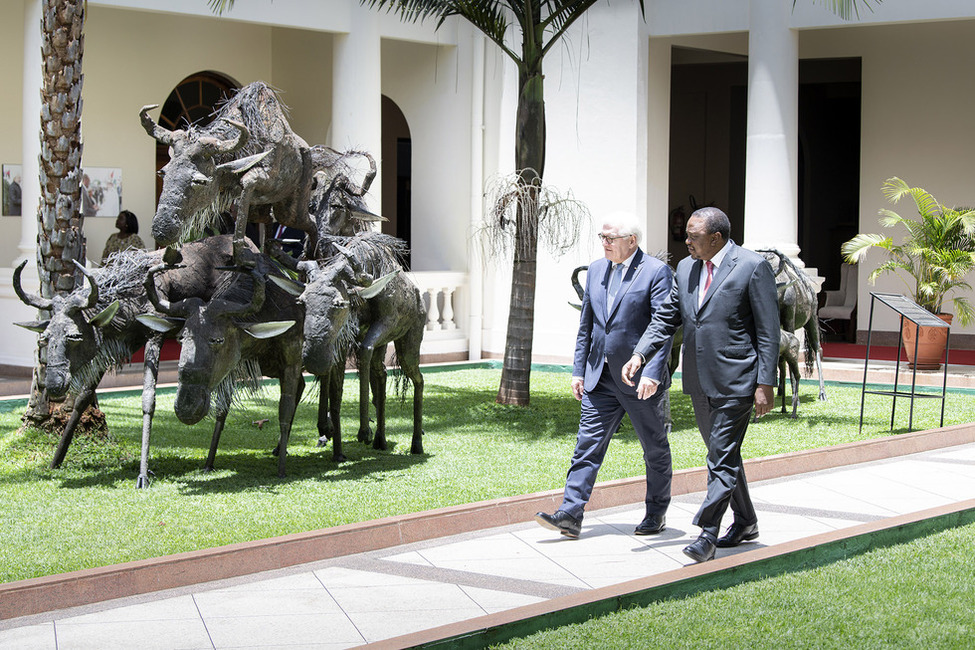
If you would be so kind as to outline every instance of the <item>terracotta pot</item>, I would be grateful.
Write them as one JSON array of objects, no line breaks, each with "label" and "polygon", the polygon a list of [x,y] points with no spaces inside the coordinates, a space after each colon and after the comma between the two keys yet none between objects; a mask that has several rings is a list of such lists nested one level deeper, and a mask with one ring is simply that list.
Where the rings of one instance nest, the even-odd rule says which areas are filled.
[{"label": "terracotta pot", "polygon": [[[944,356],[948,333],[948,328],[928,327],[923,326],[919,328],[912,322],[905,319],[902,328],[903,342],[910,368],[916,368],[920,370],[939,370]],[[939,318],[951,325],[953,314],[938,314]],[[914,359],[915,341],[915,334],[918,330],[919,339],[917,346],[917,360]]]}]

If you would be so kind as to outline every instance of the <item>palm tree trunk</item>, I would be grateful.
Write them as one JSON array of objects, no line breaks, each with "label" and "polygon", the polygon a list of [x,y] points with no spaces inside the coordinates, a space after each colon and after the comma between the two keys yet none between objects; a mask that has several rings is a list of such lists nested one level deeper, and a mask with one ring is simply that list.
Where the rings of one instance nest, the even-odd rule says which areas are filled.
[{"label": "palm tree trunk", "polygon": [[[38,214],[38,254],[41,297],[49,298],[58,293],[73,291],[80,276],[74,266],[73,260],[86,258],[80,193],[82,146],[81,137],[83,33],[86,0],[44,0],[42,12],[42,68],[41,151],[39,160],[41,199]],[[34,370],[31,396],[23,420],[38,424],[48,422],[56,409],[47,396],[44,384],[47,348],[41,343],[38,350],[38,362]]]},{"label": "palm tree trunk", "polygon": [[517,117],[516,144],[516,164],[527,199],[520,204],[517,215],[512,282],[503,369],[496,403],[527,406],[530,400],[530,381],[534,320],[534,305],[537,270],[538,228],[538,191],[541,183],[545,159],[545,121],[542,64],[542,58],[524,59],[533,62],[519,74],[520,88]]}]

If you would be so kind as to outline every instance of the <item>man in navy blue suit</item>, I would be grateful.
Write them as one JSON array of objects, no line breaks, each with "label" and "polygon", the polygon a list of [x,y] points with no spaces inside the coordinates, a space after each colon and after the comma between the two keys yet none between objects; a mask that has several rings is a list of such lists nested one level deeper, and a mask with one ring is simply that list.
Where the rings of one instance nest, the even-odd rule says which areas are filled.
[{"label": "man in navy blue suit", "polygon": [[[621,371],[652,317],[672,290],[672,272],[667,264],[645,253],[639,248],[641,229],[632,214],[614,214],[606,219],[600,233],[605,258],[593,262],[588,269],[575,351],[571,389],[576,399],[581,400],[581,416],[576,446],[567,476],[562,505],[554,514],[538,513],[534,516],[538,523],[571,538],[577,538],[581,530],[583,514],[612,435],[617,431],[624,415],[628,415],[642,446],[647,478],[645,519],[635,528],[635,535],[657,534],[665,528],[665,514],[669,505],[672,473],[671,455],[664,424],[663,390],[649,400],[639,399],[635,388],[622,383]],[[643,376],[658,382],[665,390],[670,382],[666,353],[643,367]]]}]

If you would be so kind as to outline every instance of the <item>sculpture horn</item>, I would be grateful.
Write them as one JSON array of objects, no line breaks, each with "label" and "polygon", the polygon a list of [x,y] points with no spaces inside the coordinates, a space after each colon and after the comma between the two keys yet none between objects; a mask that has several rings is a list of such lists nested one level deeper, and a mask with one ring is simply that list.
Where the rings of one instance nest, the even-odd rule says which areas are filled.
[{"label": "sculpture horn", "polygon": [[142,124],[148,135],[161,144],[171,145],[174,138],[174,133],[156,124],[152,118],[148,115],[148,111],[157,108],[159,104],[145,105],[140,111],[140,119]]},{"label": "sculpture horn", "polygon": [[148,272],[144,284],[147,296],[150,302],[156,310],[163,314],[176,317],[182,317],[181,308],[184,301],[180,301],[174,305],[164,298],[160,298],[157,292],[154,278],[157,273],[168,269],[177,268],[170,265],[161,264],[151,268]]},{"label": "sculpture horn", "polygon": [[78,268],[88,281],[90,288],[86,303],[81,306],[82,309],[92,309],[98,302],[99,292],[96,280],[91,272],[76,260],[72,260],[77,268]]},{"label": "sculpture horn", "polygon": [[23,289],[21,283],[21,274],[26,265],[28,260],[25,259],[13,272],[13,287],[20,300],[28,305],[40,310],[47,310],[51,308],[52,300],[42,298],[36,294],[27,294]]},{"label": "sculpture horn", "polygon": [[235,128],[238,132],[236,137],[232,139],[220,140],[215,140],[214,149],[214,154],[222,154],[231,153],[238,150],[246,145],[249,139],[249,129],[243,124],[233,120],[223,119],[223,121]]}]

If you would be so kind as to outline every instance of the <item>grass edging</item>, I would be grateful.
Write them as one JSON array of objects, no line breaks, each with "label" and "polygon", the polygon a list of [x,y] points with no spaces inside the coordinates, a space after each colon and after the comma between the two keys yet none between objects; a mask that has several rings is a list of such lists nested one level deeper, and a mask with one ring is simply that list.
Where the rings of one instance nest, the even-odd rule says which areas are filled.
[{"label": "grass edging", "polygon": [[578,623],[633,607],[641,607],[663,600],[680,598],[766,578],[825,565],[878,548],[895,545],[945,530],[975,522],[975,499],[973,499],[813,536],[670,571],[645,578],[583,592],[386,640],[364,646],[370,648],[425,648],[430,647],[481,648],[526,636],[549,628]]}]

